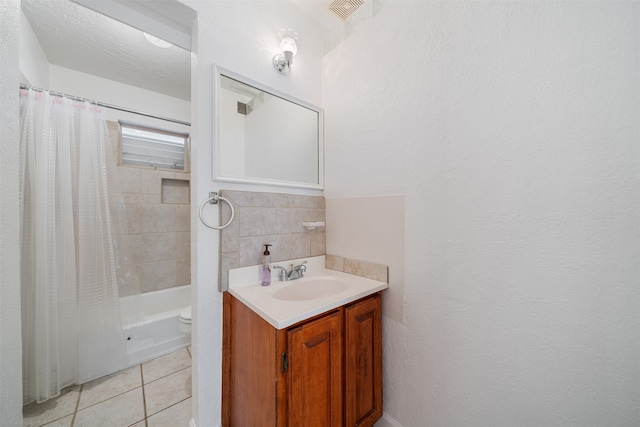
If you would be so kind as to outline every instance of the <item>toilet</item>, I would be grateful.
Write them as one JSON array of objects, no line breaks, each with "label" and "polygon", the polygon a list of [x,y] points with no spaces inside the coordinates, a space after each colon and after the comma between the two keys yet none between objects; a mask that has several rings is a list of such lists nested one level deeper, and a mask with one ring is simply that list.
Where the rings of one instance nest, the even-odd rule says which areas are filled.
[{"label": "toilet", "polygon": [[180,312],[179,317],[179,327],[180,331],[186,335],[191,335],[191,327],[192,317],[191,306],[183,308]]}]

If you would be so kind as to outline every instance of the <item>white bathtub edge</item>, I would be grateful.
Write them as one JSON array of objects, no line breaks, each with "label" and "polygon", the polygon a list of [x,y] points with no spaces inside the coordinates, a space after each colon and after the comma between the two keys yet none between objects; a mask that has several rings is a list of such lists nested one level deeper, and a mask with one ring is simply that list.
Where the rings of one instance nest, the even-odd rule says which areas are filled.
[{"label": "white bathtub edge", "polygon": [[131,367],[189,346],[191,342],[191,336],[180,323],[179,316],[181,310],[190,305],[191,289],[190,285],[175,287],[121,298],[123,329],[123,333],[126,343],[128,365]]}]

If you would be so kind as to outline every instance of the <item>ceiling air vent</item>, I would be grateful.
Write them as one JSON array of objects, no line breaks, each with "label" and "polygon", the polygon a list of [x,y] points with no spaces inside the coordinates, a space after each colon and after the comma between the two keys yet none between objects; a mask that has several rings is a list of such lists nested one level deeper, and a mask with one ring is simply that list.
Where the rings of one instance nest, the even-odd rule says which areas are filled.
[{"label": "ceiling air vent", "polygon": [[241,114],[246,116],[250,111],[250,105],[249,107],[248,103],[242,103],[238,101],[237,104],[237,113]]},{"label": "ceiling air vent", "polygon": [[334,0],[329,6],[329,10],[342,20],[345,21],[349,18],[349,16],[355,12],[358,8],[364,4],[364,0]]}]

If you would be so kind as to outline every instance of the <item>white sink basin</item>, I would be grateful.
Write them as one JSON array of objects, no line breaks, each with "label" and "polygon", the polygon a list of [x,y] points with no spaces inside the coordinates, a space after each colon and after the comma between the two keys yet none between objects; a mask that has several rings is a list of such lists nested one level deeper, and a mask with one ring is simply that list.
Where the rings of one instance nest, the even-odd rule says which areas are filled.
[{"label": "white sink basin", "polygon": [[302,301],[318,299],[338,294],[348,288],[346,283],[338,278],[329,276],[320,276],[318,277],[303,278],[284,283],[280,282],[275,282],[271,285],[279,287],[270,295],[275,299],[287,301]]},{"label": "white sink basin", "polygon": [[298,265],[305,261],[308,269],[304,278],[285,282],[278,281],[275,277],[270,286],[263,287],[258,280],[261,265],[229,270],[229,293],[278,330],[284,329],[299,322],[352,302],[387,288],[389,284],[325,268],[326,261],[324,255],[305,259],[295,259],[280,262],[281,266]]}]

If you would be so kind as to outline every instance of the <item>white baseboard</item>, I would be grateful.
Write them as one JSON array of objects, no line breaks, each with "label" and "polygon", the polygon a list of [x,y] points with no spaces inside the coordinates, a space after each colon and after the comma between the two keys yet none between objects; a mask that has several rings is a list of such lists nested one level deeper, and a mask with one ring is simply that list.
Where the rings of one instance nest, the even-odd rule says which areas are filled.
[{"label": "white baseboard", "polygon": [[[189,423],[189,426],[187,427],[197,427],[196,423],[195,423],[194,419],[191,419]],[[218,424],[218,427],[222,427],[221,423],[219,426]]]},{"label": "white baseboard", "polygon": [[382,418],[375,423],[374,427],[403,427],[401,424],[386,413],[383,413],[383,414]]}]

